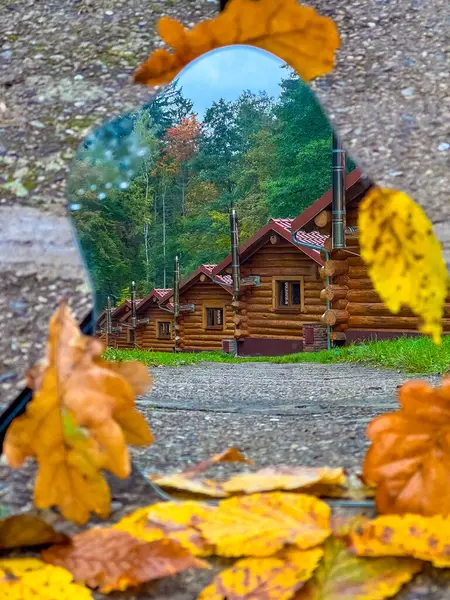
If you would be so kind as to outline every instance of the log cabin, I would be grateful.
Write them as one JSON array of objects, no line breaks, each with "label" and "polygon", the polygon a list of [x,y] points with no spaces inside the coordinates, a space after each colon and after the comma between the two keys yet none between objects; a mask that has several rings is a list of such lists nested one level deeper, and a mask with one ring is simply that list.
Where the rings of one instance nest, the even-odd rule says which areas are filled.
[{"label": "log cabin", "polygon": [[[331,337],[336,344],[349,344],[363,341],[389,339],[405,336],[418,336],[419,319],[407,308],[402,308],[398,314],[390,313],[376,292],[369,277],[367,266],[361,258],[358,234],[358,207],[372,184],[368,179],[364,177],[358,168],[346,175],[345,184],[346,217],[345,222],[345,248],[333,250],[331,237],[332,203],[332,189],[328,191],[292,222],[292,232],[311,231],[316,230],[327,236],[324,242],[324,247],[328,254],[322,253],[323,258],[328,258],[321,270],[321,277],[324,282],[321,297],[329,302],[329,309],[323,313],[321,320],[324,325],[331,327]],[[444,314],[444,333],[450,333],[450,297],[447,298]]]},{"label": "log cabin", "polygon": [[[102,342],[112,348],[121,349],[131,348],[135,345],[132,342],[131,329],[125,326],[130,323],[132,311],[130,300],[126,300],[112,310],[111,315],[112,333],[107,341],[106,329],[107,327],[107,321],[106,310],[102,311],[99,316],[96,323],[96,334]],[[136,304],[138,308],[143,299],[136,299]]]},{"label": "log cabin", "polygon": [[136,329],[136,342],[138,347],[142,349],[154,351],[172,351],[174,343],[173,326],[173,305],[166,303],[163,307],[161,303],[167,296],[172,294],[172,289],[167,289],[155,288],[147,295],[142,299],[137,308],[137,316],[139,320],[148,318],[148,323]]},{"label": "log cabin", "polygon": [[[213,277],[213,271],[216,265],[201,265],[188,277],[180,282],[179,291],[180,314],[178,318],[177,347],[180,351],[186,352],[216,350],[222,350],[222,340],[226,338],[233,338],[234,330],[233,313],[231,305],[232,297],[231,277],[227,275]],[[173,291],[166,295],[161,304],[166,306],[173,302]]]},{"label": "log cabin", "polygon": [[[235,347],[234,352],[242,356],[257,355],[273,356],[299,352],[304,349],[303,338],[304,326],[319,322],[326,307],[326,301],[320,296],[323,285],[319,273],[325,262],[317,249],[302,246],[297,244],[304,243],[322,247],[325,237],[321,234],[313,231],[308,233],[300,232],[294,241],[291,232],[292,219],[272,219],[251,238],[239,247],[241,285],[239,300],[233,301],[233,315]],[[231,255],[228,255],[213,271],[214,277],[231,274]]]}]

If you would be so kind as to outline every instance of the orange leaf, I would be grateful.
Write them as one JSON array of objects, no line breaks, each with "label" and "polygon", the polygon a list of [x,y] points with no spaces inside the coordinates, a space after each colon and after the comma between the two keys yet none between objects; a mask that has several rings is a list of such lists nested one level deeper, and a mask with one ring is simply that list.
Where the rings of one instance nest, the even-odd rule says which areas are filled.
[{"label": "orange leaf", "polygon": [[244,600],[262,599],[267,600],[289,600],[294,594],[312,575],[323,555],[323,551],[317,548],[304,551],[292,548],[269,558],[248,558],[237,561],[232,567],[223,571],[216,576],[211,584],[200,593],[197,600],[229,600],[233,598]]},{"label": "orange leaf", "polygon": [[42,517],[31,514],[19,514],[17,515],[12,515],[0,520],[0,549],[15,548],[22,548],[50,544],[61,543],[69,540],[68,536],[63,533],[58,532],[48,523]]},{"label": "orange leaf", "polygon": [[133,387],[117,371],[106,366],[100,357],[104,347],[99,341],[82,335],[69,309],[63,303],[50,320],[46,360],[33,380],[34,394],[25,414],[15,419],[8,430],[5,440],[5,453],[8,463],[15,468],[20,467],[27,457],[35,457],[39,465],[35,488],[34,500],[38,509],[58,505],[65,518],[84,524],[92,511],[103,517],[108,516],[110,507],[109,488],[100,470],[107,469],[120,478],[126,478],[131,470],[126,441],[148,445],[153,439],[143,418],[134,407]]},{"label": "orange leaf", "polygon": [[82,582],[92,588],[98,588],[105,593],[114,590],[120,590],[152,580],[175,574],[188,568],[206,568],[208,564],[194,557],[184,548],[174,540],[164,539],[152,542],[147,542],[137,539],[122,530],[96,528],[74,536],[70,545],[62,546],[54,546],[42,552],[42,557],[46,562],[63,567],[70,571],[76,581]]},{"label": "orange leaf", "polygon": [[236,497],[220,501],[218,509],[205,517],[204,521],[197,525],[206,540],[217,548],[216,554],[223,556],[270,556],[287,544],[295,545],[300,549],[308,549],[323,542],[330,535],[330,509],[326,504],[314,497],[300,494],[274,492],[265,494],[255,494],[250,496]]},{"label": "orange leaf", "polygon": [[178,542],[192,554],[199,556],[206,556],[212,554],[212,550],[198,529],[198,524],[204,520],[216,508],[200,503],[188,501],[186,502],[167,502],[159,503],[137,510],[123,518],[114,525],[114,529],[125,531],[141,540],[152,541],[163,539],[172,539]]},{"label": "orange leaf", "polygon": [[276,490],[291,490],[307,488],[316,484],[331,485],[343,485],[345,482],[345,476],[342,468],[333,469],[325,467],[321,468],[279,466],[265,468],[254,473],[242,474],[233,477],[222,485],[224,490],[229,493],[251,493]]},{"label": "orange leaf", "polygon": [[417,513],[426,515],[441,514],[446,515],[450,514],[450,480],[448,476],[450,469],[450,380],[443,380],[441,387],[434,388],[422,381],[410,381],[403,385],[399,391],[399,400],[401,407],[399,411],[379,416],[369,424],[367,434],[372,443],[364,460],[363,473],[366,481],[377,485],[376,502],[379,513]]},{"label": "orange leaf", "polygon": [[351,533],[354,549],[358,555],[370,557],[391,556],[409,556],[424,560],[431,561],[435,567],[450,567],[450,521],[442,516],[426,517],[410,514],[408,515],[387,515],[376,518],[363,524]]},{"label": "orange leaf", "polygon": [[164,49],[157,49],[137,71],[134,76],[135,82],[152,85],[170,82],[186,65],[203,54],[213,49],[238,44],[251,45],[272,53],[291,65],[306,82],[316,77],[330,72],[334,65],[334,55],[339,46],[339,38],[335,24],[329,18],[319,16],[314,9],[299,5],[297,0],[230,0],[225,10],[216,18],[200,23],[191,30],[187,30],[177,21],[166,16],[161,18],[158,23],[158,31],[163,40],[174,49],[172,53]]},{"label": "orange leaf", "polygon": [[410,581],[415,574],[421,570],[422,564],[414,559],[396,558],[380,558],[369,560],[358,557],[347,551],[343,542],[335,538],[331,538],[324,544],[325,556],[312,578],[306,584],[294,597],[294,600],[381,600],[395,595],[404,584]]},{"label": "orange leaf", "polygon": [[236,447],[231,447],[222,452],[214,455],[208,459],[197,464],[185,470],[182,474],[186,477],[193,477],[202,473],[214,465],[223,462],[241,462],[251,464],[254,462],[245,457]]}]

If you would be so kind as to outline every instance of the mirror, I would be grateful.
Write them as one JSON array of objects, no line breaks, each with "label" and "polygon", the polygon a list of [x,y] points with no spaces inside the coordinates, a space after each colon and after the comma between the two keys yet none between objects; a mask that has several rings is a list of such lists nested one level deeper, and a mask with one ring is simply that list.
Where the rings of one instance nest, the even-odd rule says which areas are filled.
[{"label": "mirror", "polygon": [[[319,253],[329,221],[317,226],[315,231],[304,234],[302,249],[292,241],[291,222],[332,187],[332,130],[314,95],[290,67],[269,53],[253,47],[236,45],[212,51],[194,61],[150,103],[97,129],[80,145],[71,170],[68,189],[69,205],[80,246],[90,273],[98,317],[97,334],[108,334],[107,344],[119,347],[139,347],[157,350],[220,350],[228,339],[252,349],[252,340],[259,339],[256,352],[273,354],[299,351],[302,347],[303,323],[315,323],[327,307],[320,295],[323,285],[318,273],[323,261]],[[233,287],[230,222],[231,208],[237,218],[233,223],[241,281]],[[178,294],[173,292],[175,256],[181,284]],[[349,157],[345,164],[348,174],[356,169]],[[248,303],[241,313],[234,302]]]}]

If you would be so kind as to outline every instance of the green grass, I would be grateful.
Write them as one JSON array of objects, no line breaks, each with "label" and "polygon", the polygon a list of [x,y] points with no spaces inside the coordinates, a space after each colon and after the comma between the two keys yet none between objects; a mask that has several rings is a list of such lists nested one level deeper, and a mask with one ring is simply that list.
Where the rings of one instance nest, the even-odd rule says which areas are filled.
[{"label": "green grass", "polygon": [[369,366],[374,366],[397,370],[405,373],[436,374],[443,374],[449,370],[450,362],[450,336],[445,336],[441,346],[434,345],[429,338],[422,337],[412,338],[402,338],[395,340],[374,342],[313,353],[300,353],[277,357],[262,357],[236,358],[220,352],[184,353],[179,354],[138,350],[122,350],[108,349],[103,356],[107,359],[117,361],[132,360],[139,361],[150,366],[178,366],[198,364],[204,362],[234,363],[241,362],[268,362],[281,364],[314,362],[319,363],[357,363]]}]

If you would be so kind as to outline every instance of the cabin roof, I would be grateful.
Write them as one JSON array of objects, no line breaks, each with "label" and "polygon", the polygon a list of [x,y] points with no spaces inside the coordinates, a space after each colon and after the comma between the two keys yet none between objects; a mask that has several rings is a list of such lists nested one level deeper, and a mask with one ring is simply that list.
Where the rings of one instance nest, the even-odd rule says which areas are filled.
[{"label": "cabin roof", "polygon": [[[314,227],[313,219],[322,211],[331,206],[332,200],[332,187],[310,206],[301,213],[298,217],[294,219],[291,226],[293,232],[299,232],[300,229],[304,229],[307,231]],[[357,168],[347,174],[345,179],[346,187],[346,205],[361,198],[373,184],[370,180],[365,177],[360,169]]]},{"label": "cabin roof", "polygon": [[[239,253],[241,261],[247,260],[252,254],[258,250],[263,242],[265,237],[268,237],[270,233],[275,233],[290,243],[317,263],[322,266],[324,262],[320,255],[319,251],[309,248],[298,246],[292,239],[291,231],[292,219],[271,219],[268,223],[258,231],[248,240],[239,246]],[[317,232],[301,232],[297,239],[306,243],[322,246],[326,237]],[[231,253],[220,264],[215,267],[213,273],[215,277],[231,264]]]},{"label": "cabin roof", "polygon": [[153,288],[141,301],[138,306],[137,310],[141,311],[146,308],[151,301],[155,298],[159,303],[166,297],[169,292],[173,292],[171,288]]},{"label": "cabin roof", "polygon": [[[231,294],[232,294],[232,279],[230,275],[215,275],[214,272],[217,266],[214,264],[202,264],[186,278],[180,282],[179,294],[184,292],[197,282],[202,274],[206,275],[212,282],[217,284]],[[171,310],[173,310],[173,302],[168,300],[173,300],[173,290],[170,290],[162,300],[161,302],[166,304],[167,308],[172,307]]]}]

